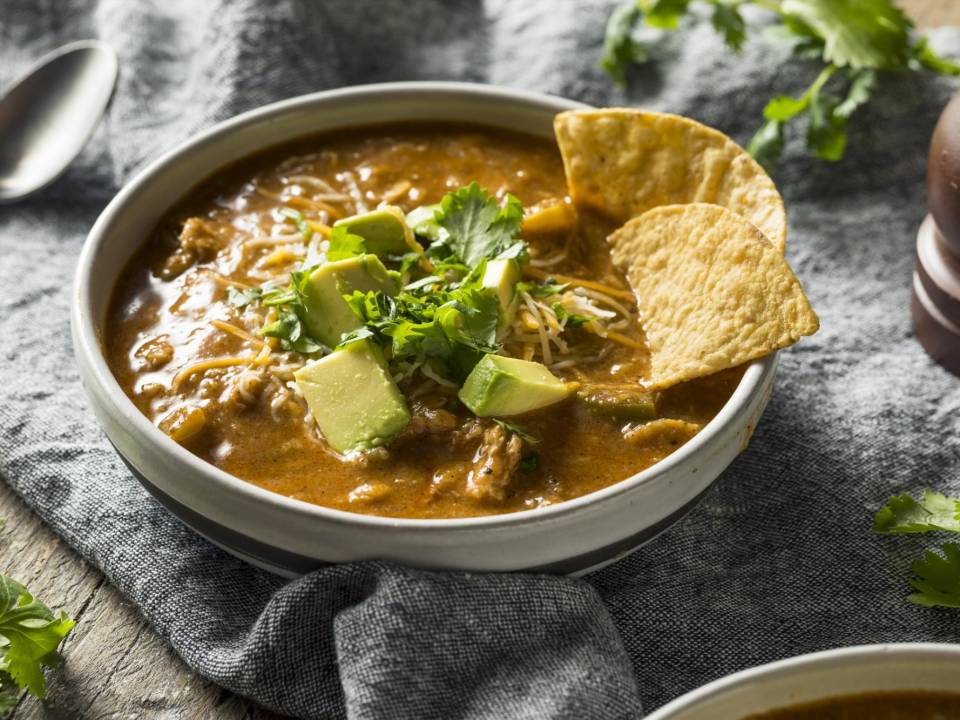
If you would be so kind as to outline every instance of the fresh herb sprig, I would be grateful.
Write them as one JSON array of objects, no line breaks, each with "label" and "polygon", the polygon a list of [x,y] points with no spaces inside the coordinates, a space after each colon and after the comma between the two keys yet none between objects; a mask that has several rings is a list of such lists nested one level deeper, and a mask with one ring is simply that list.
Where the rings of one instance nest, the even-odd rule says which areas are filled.
[{"label": "fresh herb sprig", "polygon": [[732,51],[740,52],[748,29],[741,10],[750,4],[776,14],[779,23],[767,31],[770,36],[790,44],[795,58],[821,63],[821,70],[800,97],[778,96],[768,102],[763,113],[765,120],[746,148],[766,169],[773,169],[782,153],[787,125],[807,116],[807,148],[815,157],[836,162],[844,156],[850,118],[859,107],[868,102],[876,86],[879,72],[929,70],[940,74],[960,75],[960,65],[936,55],[923,37],[917,35],[909,18],[890,0],[631,0],[614,11],[608,22],[602,64],[616,83],[625,84],[628,66],[650,60],[649,48],[635,37],[642,24],[665,30],[677,29],[682,18],[696,8],[710,12],[711,23]]},{"label": "fresh herb sprig", "polygon": [[[891,498],[877,513],[874,520],[874,530],[880,534],[891,535],[937,532],[960,533],[960,500],[930,491],[924,491],[919,500],[905,493]],[[923,557],[912,565],[913,577],[909,580],[915,592],[908,597],[910,601],[922,606],[960,608],[960,543],[946,543],[937,550],[928,550]]]},{"label": "fresh herb sprig", "polygon": [[45,696],[45,684],[44,669],[58,666],[61,659],[56,650],[75,624],[62,610],[58,617],[45,605],[32,596],[25,586],[0,573],[0,717],[11,711],[16,705],[20,691],[24,689],[40,698]]}]

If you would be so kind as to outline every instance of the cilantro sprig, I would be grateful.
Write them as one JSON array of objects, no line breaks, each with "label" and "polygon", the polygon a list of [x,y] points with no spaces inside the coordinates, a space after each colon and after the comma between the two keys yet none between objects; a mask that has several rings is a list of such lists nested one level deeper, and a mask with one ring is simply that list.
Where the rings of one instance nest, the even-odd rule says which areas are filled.
[{"label": "cilantro sprig", "polygon": [[436,223],[446,231],[449,236],[445,242],[455,256],[469,268],[475,268],[482,260],[503,257],[525,258],[526,254],[526,244],[518,239],[523,215],[522,203],[513,195],[507,194],[504,207],[500,207],[495,200],[475,182],[469,185],[445,196],[435,214]]},{"label": "cilantro sprig", "polygon": [[26,587],[9,577],[0,574],[0,717],[16,705],[19,691],[24,689],[43,699],[45,692],[44,668],[57,666],[61,661],[57,649],[75,623],[62,612],[57,616],[45,605],[31,595]]},{"label": "cilantro sprig", "polygon": [[[892,497],[877,513],[874,520],[874,530],[880,534],[891,535],[938,532],[960,533],[960,500],[930,491],[924,491],[919,500],[906,493]],[[915,592],[907,598],[920,606],[960,608],[960,546],[956,543],[946,543],[938,550],[928,550],[923,557],[912,565],[913,576],[909,581]]]},{"label": "cilantro sprig", "polygon": [[796,59],[818,61],[822,69],[799,97],[782,95],[771,99],[764,109],[764,121],[746,148],[762,164],[771,170],[782,154],[787,126],[807,117],[807,148],[815,157],[834,162],[844,157],[850,116],[870,99],[881,73],[926,70],[942,74],[960,75],[960,65],[935,54],[924,37],[915,34],[913,23],[892,0],[631,0],[615,10],[608,21],[602,66],[618,84],[626,83],[628,66],[649,60],[649,48],[636,37],[641,25],[667,30],[677,29],[682,18],[695,9],[709,11],[712,24],[732,51],[740,52],[748,30],[741,9],[752,4],[775,14],[780,22],[766,34],[789,44]]}]

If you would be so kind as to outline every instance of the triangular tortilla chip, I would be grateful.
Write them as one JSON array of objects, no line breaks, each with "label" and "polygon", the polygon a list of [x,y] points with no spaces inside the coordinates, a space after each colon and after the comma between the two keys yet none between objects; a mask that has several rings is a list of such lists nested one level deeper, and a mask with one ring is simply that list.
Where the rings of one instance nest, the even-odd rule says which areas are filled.
[{"label": "triangular tortilla chip", "polygon": [[795,343],[802,336],[816,332],[820,324],[801,286],[784,258],[759,230],[739,215],[717,205],[697,203],[658,207],[626,223],[609,237],[614,262],[624,270],[635,292],[651,356],[649,388],[658,389],[734,367]]},{"label": "triangular tortilla chip", "polygon": [[786,238],[786,216],[782,200],[773,182],[760,165],[726,135],[687,118],[632,109],[606,109],[562,112],[555,117],[554,126],[566,172],[569,190],[574,201],[594,208],[620,222],[662,205],[700,202],[721,205],[741,215],[759,228],[782,253]]}]

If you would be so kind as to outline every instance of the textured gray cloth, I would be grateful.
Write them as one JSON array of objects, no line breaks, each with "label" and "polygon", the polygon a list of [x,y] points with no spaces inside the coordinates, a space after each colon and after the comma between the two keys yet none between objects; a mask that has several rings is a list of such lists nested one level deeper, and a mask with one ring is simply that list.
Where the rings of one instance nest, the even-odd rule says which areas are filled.
[{"label": "textured gray cloth", "polygon": [[[568,0],[255,2],[251,0],[100,0],[4,0],[0,18],[0,88],[42,52],[69,40],[99,36],[119,50],[122,74],[110,111],[88,148],[64,178],[33,200],[0,209],[0,473],[38,514],[117,585],[196,671],[273,709],[305,717],[633,717],[713,678],[756,663],[838,645],[879,641],[960,640],[960,615],[908,605],[904,577],[916,545],[873,537],[870,515],[890,493],[927,487],[958,491],[960,382],[930,362],[911,336],[908,307],[914,233],[923,215],[926,140],[952,85],[930,77],[891,77],[870,107],[856,116],[848,158],[836,166],[809,161],[794,140],[778,177],[791,218],[788,254],[823,320],[821,333],[783,355],[776,392],[752,442],[696,511],[641,552],[583,581],[549,577],[437,574],[372,563],[328,568],[289,584],[236,561],[183,528],[136,484],[98,432],[77,378],[68,335],[69,285],[82,238],[109,197],[142,164],[210,123],[269,101],[309,91],[363,82],[418,79],[464,79],[546,91],[597,104],[625,102],[691,115],[746,141],[769,95],[802,89],[814,70],[785,63],[783,53],[752,40],[741,57],[729,56],[705,25],[659,43],[658,61],[636,74],[626,99],[596,69],[609,3]],[[945,30],[934,37],[939,49],[960,51],[960,35]]]}]

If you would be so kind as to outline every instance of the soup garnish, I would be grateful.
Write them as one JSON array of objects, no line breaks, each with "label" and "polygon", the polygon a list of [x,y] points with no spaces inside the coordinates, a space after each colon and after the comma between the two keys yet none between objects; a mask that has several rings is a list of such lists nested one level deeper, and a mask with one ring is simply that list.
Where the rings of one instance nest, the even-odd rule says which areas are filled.
[{"label": "soup garnish", "polygon": [[[694,436],[718,411],[739,381],[743,363],[777,349],[816,329],[816,320],[790,269],[760,232],[729,211],[706,205],[686,206],[664,223],[648,212],[608,238],[620,219],[571,202],[557,147],[527,136],[468,126],[410,124],[328,134],[261,155],[205,183],[165,219],[148,245],[134,257],[114,296],[105,339],[113,370],[138,407],[173,439],[224,470],[277,492],[336,508],[405,517],[458,517],[541,507],[599,489],[657,462]],[[749,318],[735,312],[721,324],[730,332],[716,333],[694,323],[678,324],[636,298],[638,289],[659,284],[680,294],[675,315],[687,313],[691,291],[712,308],[749,298]],[[678,282],[699,251],[725,255],[698,290]],[[668,248],[688,248],[646,277],[629,247]],[[692,332],[707,338],[697,347],[705,362],[685,362],[677,344],[650,342],[666,334],[681,339]],[[769,329],[738,353],[744,321]],[[662,357],[675,353],[683,371],[659,378]],[[770,311],[788,297],[798,311],[790,318]],[[704,213],[715,228],[701,233]],[[753,248],[741,262],[743,241]],[[573,138],[564,155],[578,152]]]}]

